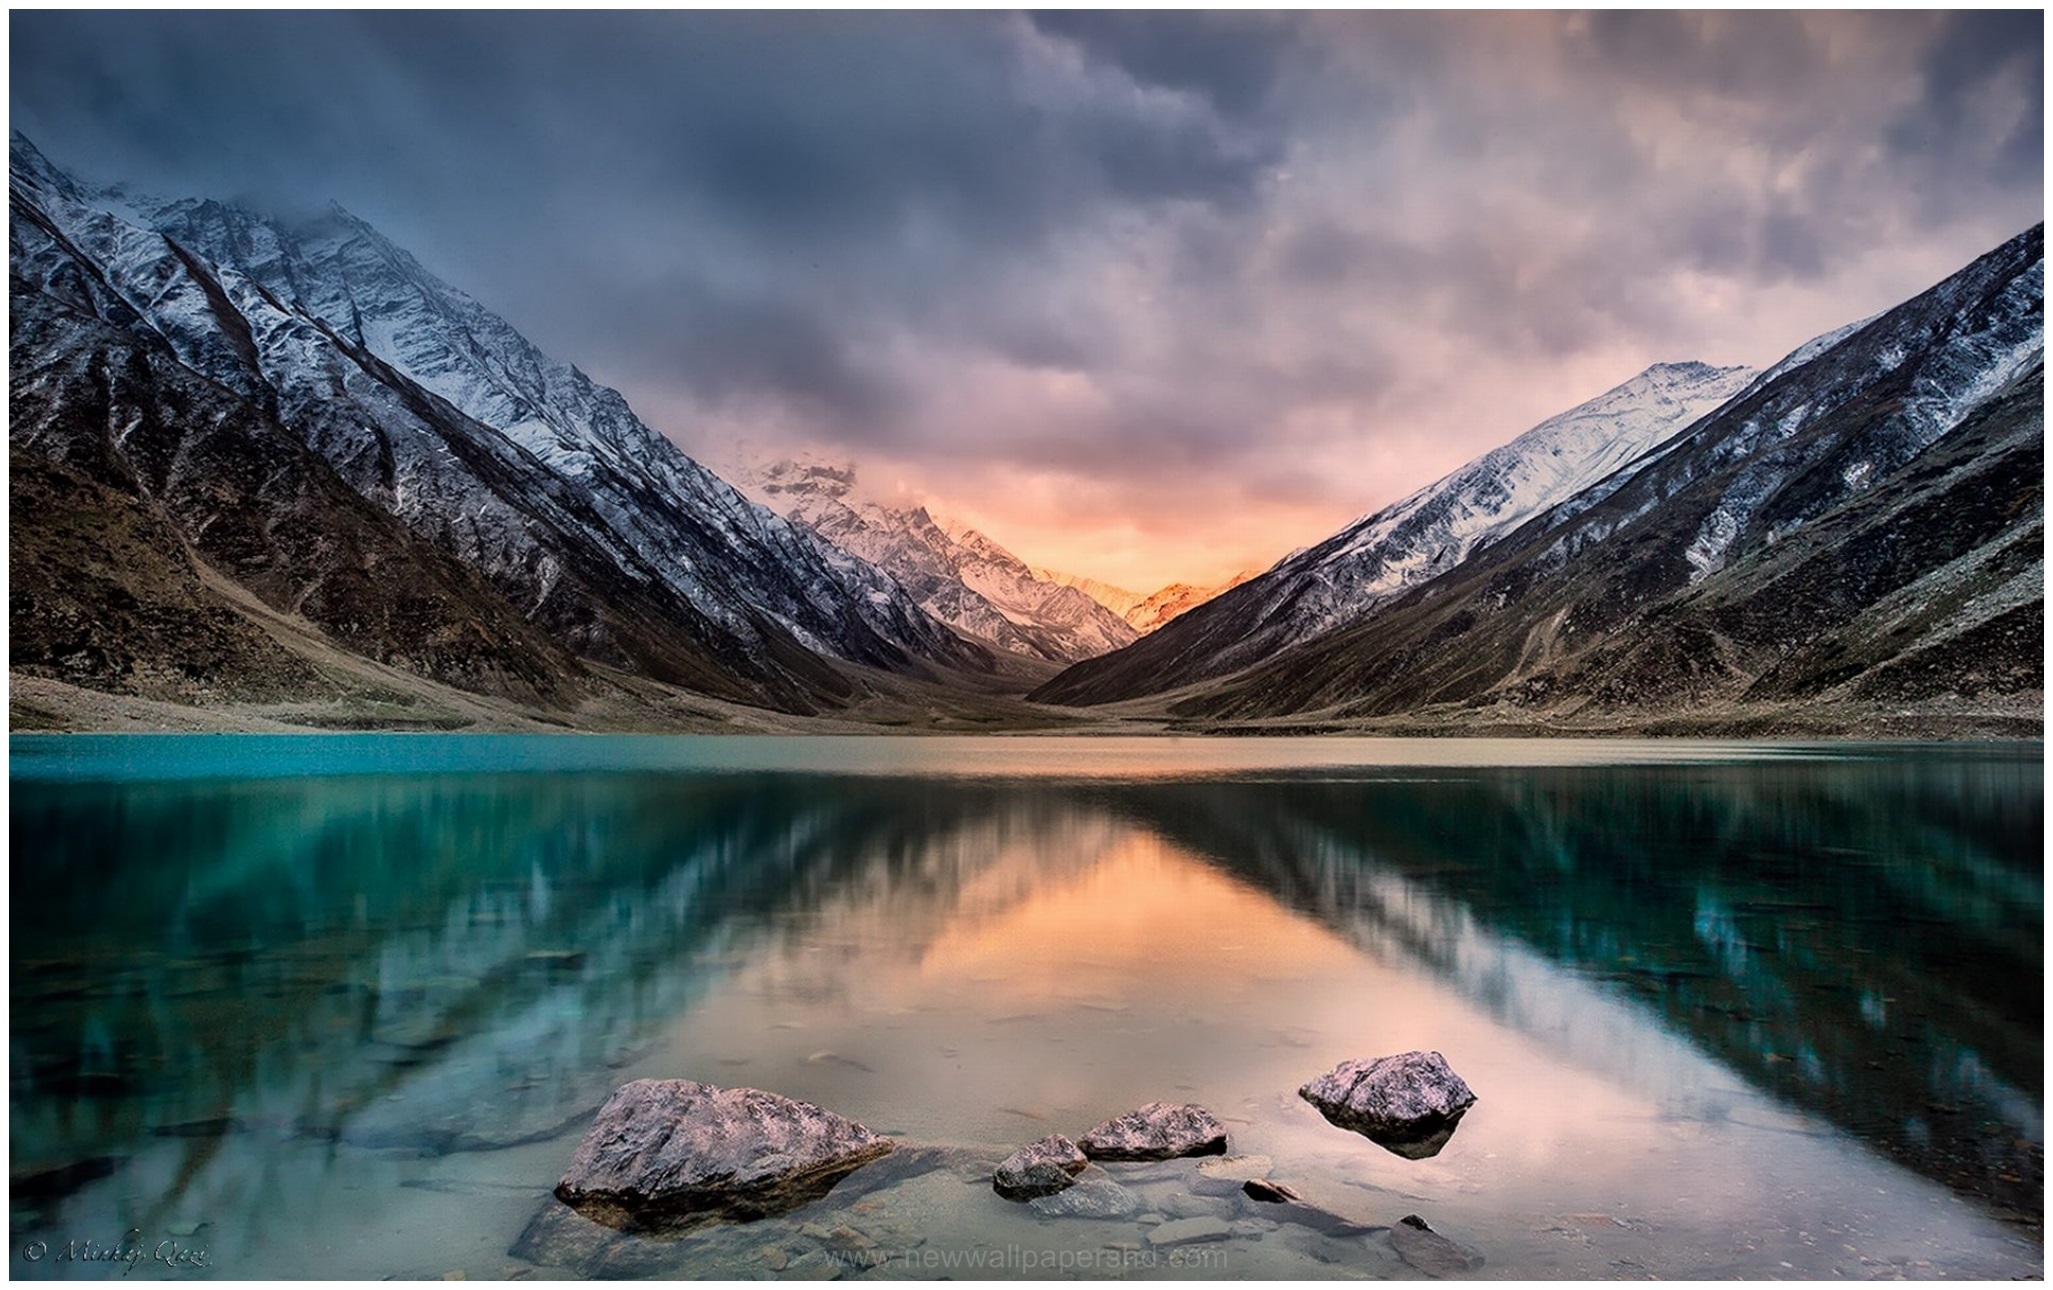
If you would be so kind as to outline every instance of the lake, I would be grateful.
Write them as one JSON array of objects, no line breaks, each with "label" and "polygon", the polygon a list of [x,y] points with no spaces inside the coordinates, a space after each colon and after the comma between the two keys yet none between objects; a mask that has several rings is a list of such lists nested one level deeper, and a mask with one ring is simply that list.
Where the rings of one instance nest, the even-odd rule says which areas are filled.
[{"label": "lake", "polygon": [[[17,1277],[310,1278],[592,1276],[1417,1278],[1389,1227],[1415,1214],[1498,1277],[2037,1277],[2043,1274],[2043,746],[1321,739],[410,736],[12,736],[11,1273]],[[549,1196],[593,1112],[617,1085],[646,1076],[756,1087],[819,1103],[905,1144],[795,1213],[663,1239],[625,1237],[563,1212]],[[1373,1220],[1339,1231],[1202,1183],[1195,1160],[1101,1166],[1135,1201],[1124,1218],[1048,1217],[991,1191],[990,1167],[1017,1146],[1158,1100],[1204,1104],[1276,1178]],[[1326,1122],[1295,1090],[1341,1060],[1438,1050],[1480,1098],[1439,1155],[1411,1161]],[[1166,1247],[1149,1235],[1192,1216],[1221,1219],[1224,1239]]]}]

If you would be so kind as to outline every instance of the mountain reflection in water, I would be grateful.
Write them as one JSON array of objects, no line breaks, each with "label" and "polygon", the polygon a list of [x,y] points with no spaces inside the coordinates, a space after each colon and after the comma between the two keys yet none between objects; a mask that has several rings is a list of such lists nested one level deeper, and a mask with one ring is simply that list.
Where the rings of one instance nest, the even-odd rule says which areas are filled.
[{"label": "mountain reflection in water", "polygon": [[[1359,953],[1435,982],[1568,1061],[1694,1119],[1716,1121],[1721,1100],[1690,1073],[1702,1055],[1794,1109],[1818,1115],[1930,1177],[2036,1217],[2042,1188],[2042,775],[2036,759],[1941,752],[1705,765],[1319,770],[1150,778],[918,778],[820,773],[454,774],[13,785],[12,1141],[16,1224],[59,1212],[69,1196],[147,1162],[151,1180],[134,1221],[164,1221],[241,1139],[448,1153],[564,1138],[633,1064],[738,972],[780,973],[775,989],[818,996],[892,990],[893,972],[963,985],[984,1024],[1031,1017],[1052,998],[1198,1014],[1235,981],[1248,1008],[1320,965]],[[1050,1132],[993,1107],[985,1138]],[[1137,1063],[1189,1038],[1135,1031]],[[803,1056],[820,1069],[865,1058],[822,1049]],[[270,1177],[281,1195],[320,1183]]]}]

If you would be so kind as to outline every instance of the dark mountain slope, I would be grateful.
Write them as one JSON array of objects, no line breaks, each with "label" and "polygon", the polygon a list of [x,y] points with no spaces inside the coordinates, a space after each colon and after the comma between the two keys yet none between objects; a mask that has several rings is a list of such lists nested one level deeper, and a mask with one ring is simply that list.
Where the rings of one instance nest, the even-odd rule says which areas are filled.
[{"label": "dark mountain slope", "polygon": [[269,699],[324,690],[316,671],[208,588],[208,570],[242,586],[268,606],[306,618],[354,653],[473,691],[547,707],[566,702],[582,668],[461,564],[422,541],[344,484],[324,462],[256,407],[188,370],[166,351],[69,309],[17,279],[11,292],[10,485],[10,658],[13,669],[97,688],[191,702],[218,698]]},{"label": "dark mountain slope", "polygon": [[[153,202],[83,189],[17,136],[12,150],[11,241],[16,461],[105,457],[98,481],[148,505],[207,565],[273,607],[289,605],[348,649],[454,685],[535,703],[565,700],[580,657],[724,699],[806,713],[855,694],[845,662],[916,677],[989,667],[989,655],[926,616],[886,575],[749,503],[636,420],[619,396],[536,351],[503,322],[435,279],[360,222],[338,212],[293,231],[213,202]],[[185,647],[175,633],[137,639],[134,623],[96,629],[101,653],[153,657],[175,671]],[[62,584],[66,565],[86,556],[28,530],[35,507],[18,508],[14,537]],[[12,625],[20,640],[47,633],[41,601],[16,600]],[[41,509],[106,498],[53,485]],[[372,560],[336,534],[346,530],[385,552]],[[485,640],[515,651],[490,662],[475,649]]]}]

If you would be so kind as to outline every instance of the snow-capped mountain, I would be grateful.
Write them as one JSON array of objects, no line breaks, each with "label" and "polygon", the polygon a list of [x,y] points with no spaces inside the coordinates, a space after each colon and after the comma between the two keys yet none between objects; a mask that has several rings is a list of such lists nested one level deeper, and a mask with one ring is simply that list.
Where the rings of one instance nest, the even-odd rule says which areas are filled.
[{"label": "snow-capped mountain", "polygon": [[1328,629],[1458,564],[1474,550],[1504,536],[1547,507],[1578,494],[1669,439],[1746,388],[1760,373],[1743,366],[1720,368],[1694,362],[1658,364],[1592,400],[1552,418],[1406,498],[1356,522],[1324,542],[1282,563],[1279,574],[1312,577],[1317,589],[1302,602],[1317,613],[1314,630]]},{"label": "snow-capped mountain", "polygon": [[[1181,617],[1176,637],[1157,632],[1147,651],[1150,658],[1175,664],[1151,669],[1157,691],[1226,674],[1361,619],[1380,605],[1461,563],[1473,552],[1501,538],[1548,507],[1578,494],[1671,438],[1742,390],[1759,374],[1748,368],[1675,363],[1655,365],[1619,386],[1549,420],[1397,502],[1368,515],[1314,546],[1292,554],[1267,571],[1224,594],[1201,598],[1205,613]],[[1065,693],[1058,681],[1047,694]]]},{"label": "snow-capped mountain", "polygon": [[1084,577],[1035,567],[1032,575],[1042,581],[1075,588],[1120,616],[1139,634],[1146,635],[1191,609],[1256,576],[1257,570],[1242,571],[1223,584],[1202,586],[1186,583],[1172,583],[1146,595]]},{"label": "snow-capped mountain", "polygon": [[745,482],[772,510],[803,523],[831,543],[890,573],[931,615],[966,634],[1016,654],[1064,664],[1096,656],[1130,643],[1136,635],[1126,622],[1080,591],[1040,578],[1008,550],[972,528],[937,523],[924,507],[894,507],[863,499],[855,492],[855,468],[838,463],[779,461],[752,473]]},{"label": "snow-capped mountain", "polygon": [[[11,147],[13,294],[44,321],[37,334],[52,344],[68,318],[106,343],[80,362],[112,362],[115,350],[161,356],[240,405],[234,415],[273,424],[410,533],[474,571],[525,618],[579,656],[693,687],[799,708],[844,688],[827,659],[904,671],[989,665],[988,655],[933,620],[887,575],[747,500],[640,421],[619,395],[540,351],[474,300],[435,278],[405,252],[341,208],[292,226],[213,201],[152,199],[90,189],[57,170],[17,133]],[[17,397],[46,356],[17,344],[12,355]],[[49,427],[16,422],[16,448],[50,447]],[[113,426],[105,449],[121,456],[147,449]],[[144,491],[180,482],[154,478]]]},{"label": "snow-capped mountain", "polygon": [[1030,566],[1030,571],[1034,577],[1042,581],[1075,588],[1131,623],[1130,613],[1150,598],[1147,594],[1134,591],[1083,576],[1038,566]]},{"label": "snow-capped mountain", "polygon": [[[1778,712],[1858,711],[1892,721],[1905,704],[1960,703],[2036,694],[2043,688],[2043,227],[2033,227],[1902,306],[1807,343],[1707,416],[1563,499],[1352,623],[1240,663],[1243,671],[1197,690],[1177,710],[1216,718],[1319,711],[1357,718],[1492,708],[1501,720],[1557,721],[1628,712],[1716,722],[1757,703]],[[1285,616],[1302,612],[1274,590],[1281,577],[1347,549],[1351,529],[1120,653],[1073,668],[1036,694],[1067,702],[1102,702],[1203,680],[1210,662],[1258,632],[1264,610]]]}]

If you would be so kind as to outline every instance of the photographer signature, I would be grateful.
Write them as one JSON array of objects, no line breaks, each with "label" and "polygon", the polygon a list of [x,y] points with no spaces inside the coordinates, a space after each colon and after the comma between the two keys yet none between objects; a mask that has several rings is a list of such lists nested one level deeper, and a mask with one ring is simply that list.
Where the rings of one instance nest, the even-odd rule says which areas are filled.
[{"label": "photographer signature", "polygon": [[21,1257],[31,1263],[42,1261],[123,1264],[129,1272],[144,1263],[157,1263],[173,1269],[202,1269],[210,1267],[208,1251],[204,1247],[188,1244],[178,1238],[166,1238],[152,1247],[143,1240],[140,1228],[130,1228],[118,1242],[102,1243],[89,1239],[73,1239],[56,1246],[42,1240],[29,1240],[19,1250]]}]

